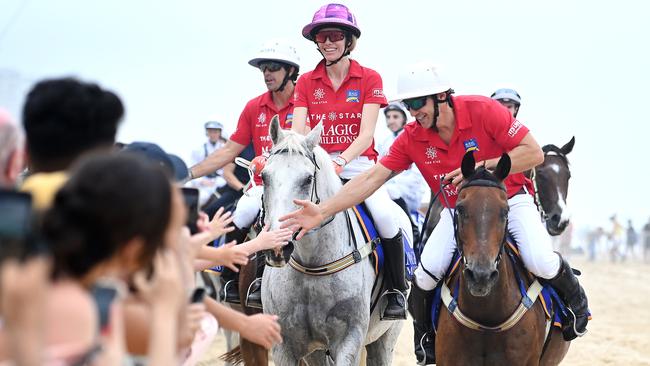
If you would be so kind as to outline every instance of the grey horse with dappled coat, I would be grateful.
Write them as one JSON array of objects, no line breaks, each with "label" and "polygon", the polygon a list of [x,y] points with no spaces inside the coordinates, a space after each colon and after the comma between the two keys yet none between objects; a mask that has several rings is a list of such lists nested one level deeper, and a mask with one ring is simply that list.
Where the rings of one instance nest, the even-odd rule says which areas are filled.
[{"label": "grey horse with dappled coat", "polygon": [[[370,314],[371,300],[375,278],[373,266],[367,257],[359,262],[332,274],[319,276],[306,274],[286,264],[290,256],[300,265],[313,268],[329,264],[347,256],[356,248],[348,227],[352,227],[358,247],[365,244],[360,228],[352,215],[349,223],[345,212],[341,212],[294,243],[292,249],[286,248],[280,252],[267,253],[267,265],[263,275],[262,298],[265,312],[278,315],[282,328],[283,343],[273,346],[272,357],[276,365],[298,365],[301,360],[309,365],[359,365],[362,347],[366,346],[368,365],[391,365],[392,355],[403,321],[380,321],[379,316],[384,300]],[[315,202],[328,199],[341,189],[342,185],[332,166],[330,157],[318,144],[323,129],[320,124],[306,136],[280,129],[276,117],[271,121],[270,132],[274,145],[263,172],[264,188],[263,206],[265,223],[270,224],[272,230],[279,226],[278,218],[296,209],[293,199],[311,200]]]}]

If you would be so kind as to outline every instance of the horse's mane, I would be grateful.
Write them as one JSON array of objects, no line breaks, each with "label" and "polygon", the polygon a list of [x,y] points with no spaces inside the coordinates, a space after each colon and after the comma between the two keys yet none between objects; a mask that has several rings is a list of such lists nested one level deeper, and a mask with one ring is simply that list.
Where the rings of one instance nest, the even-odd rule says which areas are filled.
[{"label": "horse's mane", "polygon": [[[272,147],[270,151],[271,155],[279,151],[286,151],[289,155],[298,154],[303,156],[310,157],[312,152],[307,145],[306,136],[302,135],[290,130],[284,130],[284,138]],[[340,187],[341,182],[334,170],[328,153],[318,145],[313,150],[315,162],[319,168],[323,177],[326,179],[328,187]]]}]

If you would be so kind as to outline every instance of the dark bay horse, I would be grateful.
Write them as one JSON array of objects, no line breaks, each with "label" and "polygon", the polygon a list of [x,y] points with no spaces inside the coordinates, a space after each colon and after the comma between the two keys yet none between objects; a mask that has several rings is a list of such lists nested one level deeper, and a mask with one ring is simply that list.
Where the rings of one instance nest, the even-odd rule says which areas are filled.
[{"label": "dark bay horse", "polygon": [[545,145],[542,149],[544,153],[544,162],[527,173],[527,176],[532,180],[536,190],[535,199],[542,217],[546,225],[547,232],[551,235],[556,236],[561,234],[569,224],[570,216],[566,201],[568,192],[569,181],[571,176],[567,156],[573,149],[576,137],[572,137],[570,141],[560,148],[552,144]]},{"label": "dark bay horse", "polygon": [[[508,154],[503,154],[493,175],[482,167],[475,169],[474,155],[470,151],[463,159],[462,172],[466,182],[459,191],[454,220],[458,250],[461,256],[460,267],[443,285],[443,295],[450,286],[455,291],[458,282],[454,306],[442,310],[439,320],[436,341],[436,358],[439,365],[554,365],[560,362],[568,350],[569,343],[563,340],[561,331],[552,328],[549,342],[545,346],[546,319],[544,310],[534,290],[539,288],[539,283],[530,278],[523,268],[515,267],[505,252],[508,212],[508,199],[502,180],[508,175],[511,163]],[[515,275],[515,270],[529,288],[526,297],[522,296]]]}]

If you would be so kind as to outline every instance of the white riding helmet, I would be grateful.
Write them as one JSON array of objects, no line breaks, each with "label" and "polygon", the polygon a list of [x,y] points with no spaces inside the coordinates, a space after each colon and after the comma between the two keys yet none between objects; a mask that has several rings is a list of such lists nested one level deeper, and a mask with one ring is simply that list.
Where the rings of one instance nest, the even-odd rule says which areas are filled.
[{"label": "white riding helmet", "polygon": [[398,76],[397,89],[397,95],[390,101],[401,101],[405,99],[431,95],[447,91],[451,88],[451,84],[441,72],[439,67],[431,63],[426,63],[422,62],[417,64],[407,66]]},{"label": "white riding helmet", "polygon": [[296,67],[298,70],[300,67],[300,60],[296,48],[284,39],[273,39],[264,43],[260,50],[257,53],[255,57],[248,62],[252,66],[258,68],[260,63],[267,60],[272,61],[277,61],[286,63]]},{"label": "white riding helmet", "polygon": [[491,98],[497,100],[505,102],[512,102],[517,105],[521,105],[521,98],[518,92],[513,89],[507,88],[502,88],[495,91],[491,96]]}]

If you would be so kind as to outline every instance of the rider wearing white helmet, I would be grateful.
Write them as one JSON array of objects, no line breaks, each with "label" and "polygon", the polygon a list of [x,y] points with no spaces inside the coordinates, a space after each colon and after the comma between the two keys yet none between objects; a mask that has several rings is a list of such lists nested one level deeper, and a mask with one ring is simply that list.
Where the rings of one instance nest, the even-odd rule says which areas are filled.
[{"label": "rider wearing white helmet", "polygon": [[511,112],[512,116],[516,118],[521,104],[521,98],[518,92],[513,89],[507,88],[502,88],[495,91],[490,97],[498,101]]},{"label": "rider wearing white helmet", "polygon": [[[190,177],[193,179],[209,174],[231,162],[252,142],[256,156],[261,156],[269,150],[272,144],[269,134],[269,125],[272,117],[277,114],[282,128],[290,128],[293,120],[293,97],[295,82],[298,76],[300,59],[294,46],[282,39],[273,39],[263,44],[260,50],[248,63],[262,72],[268,91],[248,102],[241,114],[236,129],[224,147],[213,153],[190,169]],[[239,201],[232,220],[237,229],[227,235],[227,241],[235,240],[239,243],[243,242],[261,207],[262,184],[260,176],[255,175],[255,184]],[[237,278],[236,274],[225,268],[221,277],[227,284],[225,294],[226,302],[240,303],[237,286],[233,286]],[[249,306],[261,307],[261,295],[258,286],[249,297],[247,302]]]},{"label": "rider wearing white helmet", "polygon": [[[350,53],[354,50],[361,33],[354,16],[345,5],[328,3],[315,12],[311,22],[303,28],[302,35],[307,39],[314,42],[323,59],[314,70],[302,75],[296,86],[294,130],[302,133],[306,132],[306,123],[309,118],[312,127],[321,122],[323,127],[320,146],[330,154],[337,174],[344,179],[350,179],[372,167],[378,156],[374,146],[374,133],[379,109],[387,104],[384,94],[381,76],[374,70],[361,66],[358,62],[349,58]],[[408,288],[405,278],[405,267],[403,242],[395,206],[384,188],[365,201],[381,238],[386,261],[384,267],[387,274],[387,305],[380,318],[389,320],[406,318],[405,292]]]},{"label": "rider wearing white helmet", "polygon": [[433,291],[437,284],[444,276],[456,247],[452,212],[455,206],[457,195],[456,186],[462,183],[463,177],[459,165],[465,153],[472,150],[479,164],[493,170],[502,154],[508,153],[512,162],[510,174],[504,181],[509,199],[508,230],[517,243],[524,263],[529,271],[553,285],[575,315],[575,324],[564,324],[564,335],[567,339],[584,334],[588,318],[587,299],[568,263],[552,250],[550,238],[540,220],[531,192],[531,182],[521,173],[543,162],[543,153],[528,129],[495,101],[482,96],[452,96],[451,84],[443,77],[438,68],[429,64],[418,64],[410,67],[398,76],[398,100],[403,102],[417,122],[407,124],[392,146],[388,155],[371,169],[348,182],[338,194],[318,205],[308,203],[301,209],[282,218],[286,225],[297,225],[303,228],[298,236],[318,225],[327,217],[362,200],[384,184],[390,178],[415,163],[432,190],[437,193],[445,182],[451,182],[442,190],[446,198],[442,203],[450,209],[444,209],[439,222],[431,234],[423,251],[409,300],[409,309],[415,319],[416,341],[416,355],[422,365],[435,362],[435,336],[431,322],[431,306]]}]

